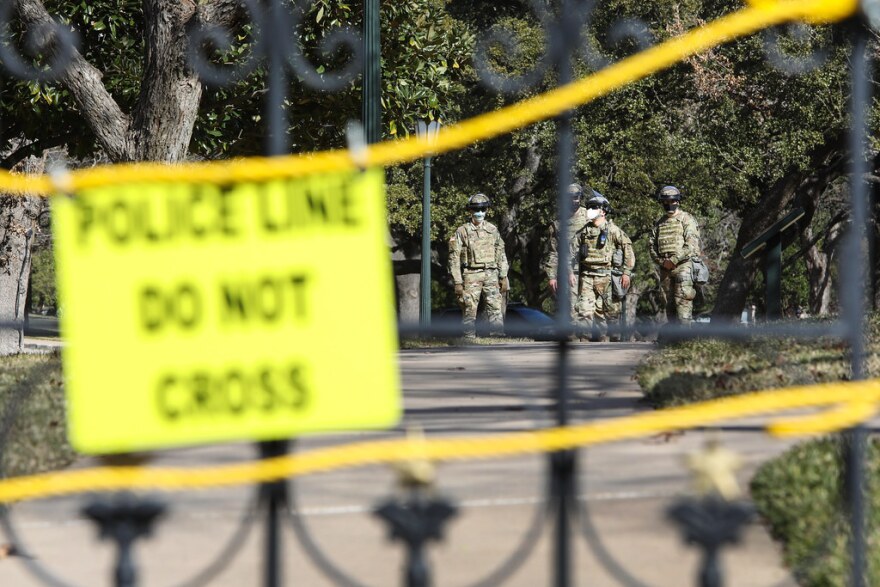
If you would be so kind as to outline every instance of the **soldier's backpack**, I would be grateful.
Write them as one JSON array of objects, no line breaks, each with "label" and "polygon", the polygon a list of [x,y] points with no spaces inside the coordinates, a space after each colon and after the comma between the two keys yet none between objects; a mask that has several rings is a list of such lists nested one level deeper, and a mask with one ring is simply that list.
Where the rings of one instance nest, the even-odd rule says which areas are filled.
[{"label": "soldier's backpack", "polygon": [[622,268],[623,264],[623,258],[624,254],[622,249],[616,249],[612,257],[611,283],[612,291],[612,297],[614,301],[619,301],[625,299],[627,292],[627,288],[624,288],[622,284],[622,279],[623,272]]},{"label": "soldier's backpack", "polygon": [[709,271],[707,266],[701,257],[692,257],[692,280],[695,285],[704,285],[708,283],[709,279]]}]

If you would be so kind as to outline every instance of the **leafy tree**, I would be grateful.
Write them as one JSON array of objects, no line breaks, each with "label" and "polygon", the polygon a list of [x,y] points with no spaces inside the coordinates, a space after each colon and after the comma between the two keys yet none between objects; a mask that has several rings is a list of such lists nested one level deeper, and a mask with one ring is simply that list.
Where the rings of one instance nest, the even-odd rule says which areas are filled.
[{"label": "leafy tree", "polygon": [[[262,99],[267,82],[265,68],[261,63],[250,76],[228,88],[207,88],[187,59],[192,31],[221,28],[232,32],[233,46],[210,54],[216,66],[233,66],[247,59],[262,33],[240,0],[202,0],[198,2],[171,0],[98,0],[91,2],[65,0],[13,0],[15,20],[11,28],[22,40],[29,31],[45,31],[55,13],[66,26],[79,30],[82,42],[57,82],[16,81],[5,85],[0,103],[0,120],[4,121],[2,156],[7,167],[56,147],[64,147],[74,159],[103,158],[112,162],[154,160],[172,162],[194,157],[203,158],[260,154],[264,137]],[[444,11],[444,0],[418,0],[402,3],[387,0],[382,3],[385,131],[388,138],[408,133],[418,117],[434,118],[440,110],[453,119],[458,111],[456,98],[465,90],[458,80],[473,37]],[[343,123],[360,115],[360,91],[355,83],[337,94],[321,94],[307,89],[298,79],[291,80],[288,96],[289,142],[295,152],[344,146]],[[324,61],[315,58],[319,44],[341,25],[360,27],[361,4],[318,0],[301,16],[300,37],[305,55],[317,63],[318,75],[346,60],[345,51]],[[57,48],[55,36],[48,37],[35,61],[35,68],[45,64]],[[19,243],[13,258],[27,260]],[[13,306],[7,296],[2,304]]]},{"label": "leafy tree", "polygon": [[[644,238],[660,211],[651,198],[660,186],[671,183],[682,187],[686,195],[684,206],[701,220],[711,266],[716,270],[709,297],[718,316],[738,316],[754,287],[758,261],[741,259],[738,251],[796,204],[806,208],[807,219],[787,237],[786,246],[797,240],[830,247],[822,255],[814,248],[800,255],[788,274],[796,283],[808,278],[813,311],[829,307],[830,268],[818,271],[818,258],[832,259],[837,235],[821,236],[829,228],[828,200],[846,171],[845,139],[848,126],[848,44],[839,27],[810,27],[801,40],[787,36],[788,29],[775,31],[786,60],[804,59],[814,52],[825,53],[821,67],[792,76],[767,61],[763,35],[742,39],[699,55],[575,110],[576,155],[573,176],[608,195],[618,212],[617,221],[634,237],[639,254],[637,293],[651,294],[655,272],[646,259]],[[546,228],[555,213],[555,126],[551,121],[437,159],[438,205],[450,204],[460,210],[467,194],[479,190],[494,196],[494,218],[502,228],[517,278],[513,293],[538,306],[546,295],[538,268]],[[649,3],[620,0],[599,5],[586,32],[587,42],[613,61],[635,50],[633,43],[612,44],[606,32],[623,17],[642,19],[655,40],[662,41],[741,7],[729,0],[683,2],[667,0]],[[536,18],[520,5],[506,2],[490,8],[486,2],[453,3],[453,10],[477,29],[504,28],[520,42],[520,53],[510,56],[499,50],[489,53],[498,72],[519,76],[542,57],[545,38]],[[474,87],[463,107],[472,113],[555,86],[552,71],[534,87],[506,100]],[[445,238],[461,216],[438,212],[438,251],[442,257]],[[587,75],[595,68],[590,62],[576,60],[577,75]],[[415,198],[397,207],[416,215]],[[454,185],[443,184],[441,177],[455,175]],[[403,224],[414,227],[414,217]]]},{"label": "leafy tree", "polygon": [[[807,218],[788,240],[791,303],[808,303],[813,314],[831,310],[836,245],[845,222],[845,139],[848,122],[848,45],[839,28],[811,27],[800,42],[777,30],[786,54],[801,58],[816,50],[825,52],[824,65],[801,75],[788,75],[768,64],[761,35],[716,48],[574,111],[575,148],[574,178],[608,195],[616,210],[615,220],[635,239],[639,258],[635,294],[643,310],[656,309],[656,285],[646,252],[646,234],[660,212],[651,195],[667,182],[683,187],[686,207],[700,219],[714,281],[707,297],[718,315],[736,316],[756,292],[757,262],[740,259],[739,249],[796,204],[807,209]],[[55,84],[6,83],[0,112],[6,124],[4,155],[6,167],[54,145],[64,145],[75,158],[104,156],[112,160],[215,158],[261,153],[264,140],[262,102],[266,80],[262,66],[236,85],[218,89],[202,87],[185,61],[185,32],[200,24],[225,26],[234,32],[234,47],[211,56],[218,63],[237,63],[248,56],[258,33],[237,0],[204,0],[198,4],[165,0],[99,0],[83,4],[68,0],[45,0],[47,8],[81,31],[84,40],[72,71]],[[527,4],[514,0],[416,0],[408,2],[383,1],[383,120],[386,139],[410,133],[419,117],[453,122],[555,87],[553,70],[517,94],[502,97],[480,84],[471,56],[478,40],[488,31],[510,30],[521,47],[516,55],[491,46],[488,53],[493,69],[501,75],[522,76],[543,59],[547,36]],[[446,239],[463,219],[467,196],[481,190],[494,198],[490,219],[500,225],[512,264],[512,296],[540,306],[548,295],[539,270],[549,224],[555,216],[557,124],[548,121],[435,158],[432,239],[437,289],[444,291]],[[608,32],[620,18],[640,18],[659,42],[741,7],[730,0],[611,0],[594,9],[584,42],[611,61],[638,50],[632,41],[614,43]],[[295,152],[344,146],[344,122],[359,118],[360,98],[357,83],[337,94],[313,93],[293,78],[289,93],[290,145]],[[421,164],[415,163],[389,169],[388,202],[400,298],[412,298],[420,256]],[[329,70],[345,61],[345,51],[322,61],[315,48],[338,24],[359,28],[361,4],[317,0],[302,18],[301,33],[307,56]],[[16,0],[19,32],[47,17],[40,0]],[[186,112],[164,134],[147,131],[176,109]],[[596,70],[596,61],[575,59],[578,77]],[[170,36],[160,55],[151,49],[162,26]],[[880,248],[880,228],[873,235]]]}]

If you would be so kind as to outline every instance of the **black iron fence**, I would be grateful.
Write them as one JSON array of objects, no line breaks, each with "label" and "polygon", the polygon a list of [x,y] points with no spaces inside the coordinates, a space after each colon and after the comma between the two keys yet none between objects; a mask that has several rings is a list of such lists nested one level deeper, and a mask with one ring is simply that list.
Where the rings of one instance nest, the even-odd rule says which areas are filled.
[{"label": "black iron fence", "polygon": [[[364,21],[372,25],[366,37],[345,29],[327,38],[325,56],[342,48],[347,56],[335,72],[314,65],[290,31],[300,27],[306,7],[277,0],[241,0],[253,41],[245,61],[231,65],[219,65],[216,58],[235,35],[230,31],[202,28],[191,31],[189,61],[206,84],[229,87],[260,67],[265,68],[266,155],[288,153],[289,85],[294,78],[316,91],[332,92],[351,87],[364,71],[379,72],[376,41],[377,5],[367,1]],[[749,329],[717,322],[696,328],[669,324],[667,334],[676,338],[713,337],[742,341],[758,337],[838,338],[851,348],[852,380],[865,379],[865,334],[867,253],[863,245],[868,224],[867,154],[868,110],[872,97],[868,21],[859,15],[838,26],[851,48],[850,206],[852,219],[840,269],[840,318],[824,325],[763,324]],[[548,454],[545,503],[535,506],[534,516],[511,555],[474,585],[504,584],[529,556],[547,524],[552,525],[552,583],[561,587],[574,584],[574,551],[579,528],[603,565],[623,586],[646,584],[605,548],[578,486],[583,474],[577,449],[569,448]],[[515,35],[494,29],[480,39],[473,61],[484,85],[498,92],[512,94],[528,90],[552,72],[559,87],[573,82],[576,59],[597,70],[611,65],[613,60],[584,39],[595,8],[592,2],[561,0],[551,5],[536,1],[528,4],[544,32],[546,51],[524,74],[509,78],[492,67],[492,53],[517,50]],[[220,551],[216,562],[183,585],[210,584],[237,552],[257,518],[264,520],[264,585],[281,585],[281,531],[288,521],[309,557],[331,581],[342,586],[363,584],[335,562],[314,538],[300,510],[294,484],[276,480],[259,484],[254,507],[246,510],[240,527]],[[463,513],[450,501],[429,491],[430,481],[414,467],[404,477],[404,492],[377,505],[374,514],[406,552],[404,584],[414,587],[433,583],[427,551],[432,543],[442,538],[450,520]],[[673,504],[668,512],[686,539],[704,552],[698,582],[705,587],[724,584],[718,553],[737,539],[754,514],[749,505],[712,496],[701,499],[686,499]],[[22,44],[8,41],[17,20],[17,1],[0,4],[0,27],[6,40],[0,44],[0,62],[8,74],[22,80],[47,81],[59,78],[77,53],[77,36],[61,23],[29,32]],[[138,583],[138,569],[133,560],[133,546],[160,522],[166,507],[161,503],[129,492],[94,499],[83,511],[118,548],[114,584],[131,585]],[[860,425],[848,431],[846,501],[851,529],[851,586],[865,586],[867,562],[866,446],[869,429]],[[582,333],[562,309],[556,316],[554,380],[546,382],[553,400],[553,423],[562,427],[577,423],[583,412],[572,408],[570,335]],[[574,143],[570,111],[556,118],[556,173],[558,222],[564,227],[568,208],[567,186],[572,183]],[[784,50],[778,28],[764,33],[766,57],[773,66],[794,76],[822,66],[823,54],[791,55]],[[647,23],[621,18],[606,32],[609,42],[627,45],[634,54],[656,45]],[[377,83],[364,83],[365,136],[356,124],[349,129],[350,146],[356,150],[377,139]],[[32,383],[44,374],[35,372],[9,396],[0,433],[6,435]],[[436,323],[432,326],[401,325],[402,338],[455,335],[458,325]],[[22,559],[36,577],[49,586],[69,584],[30,556]],[[39,556],[26,547],[6,507],[1,521],[15,551]],[[286,440],[259,444],[261,459],[286,455],[292,447]],[[560,263],[558,306],[566,309],[573,293]],[[43,52],[51,45],[50,59],[38,65],[17,51]],[[558,251],[570,250],[566,231],[559,231]],[[511,336],[535,335],[529,327],[510,327]],[[802,32],[799,24],[785,34],[796,36]],[[755,430],[742,428],[732,430],[747,434]]]}]

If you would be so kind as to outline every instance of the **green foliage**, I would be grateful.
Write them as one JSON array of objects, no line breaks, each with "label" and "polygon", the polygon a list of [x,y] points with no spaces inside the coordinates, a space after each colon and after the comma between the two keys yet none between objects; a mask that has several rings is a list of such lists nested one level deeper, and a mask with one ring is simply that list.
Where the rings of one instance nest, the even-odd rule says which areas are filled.
[{"label": "green foliage", "polygon": [[[46,8],[68,25],[77,30],[81,38],[80,49],[84,57],[104,73],[103,80],[108,90],[124,109],[131,108],[136,101],[142,73],[143,39],[135,32],[143,29],[142,6],[139,0],[88,2],[76,0],[45,0]],[[13,81],[0,88],[0,118],[3,122],[1,139],[6,140],[20,138],[39,141],[42,149],[65,144],[73,157],[92,156],[98,148],[91,130],[78,112],[70,93],[59,84],[22,81]]]},{"label": "green foliage", "polygon": [[[383,114],[387,138],[411,133],[418,118],[454,120],[458,117],[464,67],[472,51],[473,33],[447,13],[445,0],[415,0],[407,2],[383,1],[381,6],[383,70]],[[125,111],[130,112],[138,100],[143,72],[142,3],[138,0],[47,0],[47,9],[79,32],[83,56],[103,72],[103,83]],[[41,146],[67,145],[72,155],[82,157],[95,155],[100,149],[67,90],[55,83],[14,82],[3,88],[0,109],[5,139],[24,138],[41,141]],[[192,155],[210,159],[228,156],[262,154],[264,140],[263,115],[266,68],[259,67],[251,76],[230,88],[207,89],[192,138]],[[291,126],[289,130],[293,151],[309,151],[343,146],[345,122],[360,119],[360,82],[354,83],[345,91],[330,95],[307,90],[299,80],[293,79],[287,104]],[[362,3],[317,0],[306,13],[299,33],[302,47],[321,74],[340,66],[348,59],[344,51],[325,60],[319,56],[318,45],[337,29],[347,27],[361,29]],[[250,54],[254,42],[252,26],[246,26],[234,36],[231,48],[212,56],[216,65],[242,63]]]},{"label": "green foliage", "polygon": [[[751,495],[773,536],[783,544],[785,561],[800,585],[812,587],[844,587],[851,584],[850,573],[849,522],[845,505],[844,463],[847,444],[841,436],[835,436],[812,441],[797,446],[761,467],[751,482]],[[880,480],[880,442],[873,438],[868,444],[866,473],[869,500],[867,506],[868,584],[873,585],[880,583],[880,492],[877,485]]]},{"label": "green foliage", "polygon": [[37,309],[44,307],[57,308],[57,299],[54,256],[51,249],[45,249],[34,252],[31,263],[30,286],[31,307]]},{"label": "green foliage", "polygon": [[11,428],[5,432],[2,457],[2,476],[17,476],[53,470],[67,466],[74,460],[75,454],[66,440],[65,405],[60,356],[56,355],[21,355],[0,358],[0,413],[7,414],[7,410],[14,410],[15,417],[11,419]]},{"label": "green foliage", "polygon": [[[465,90],[461,82],[464,74],[461,64],[469,60],[474,35],[446,13],[444,0],[416,0],[402,3],[385,0],[381,3],[382,86],[383,134],[389,139],[413,133],[417,119],[433,119],[455,120],[459,113],[458,99]],[[207,158],[235,155],[251,155],[262,153],[264,139],[262,89],[266,82],[264,69],[260,68],[248,79],[231,88],[212,89],[207,93],[194,133],[192,149],[194,154]],[[344,130],[348,121],[360,119],[361,103],[360,80],[339,93],[321,93],[308,89],[298,80],[293,80],[287,107],[291,125],[289,132],[294,153],[344,147]],[[330,73],[344,66],[351,54],[343,50],[327,59],[321,56],[318,47],[330,35],[343,28],[361,29],[362,2],[337,2],[317,0],[304,16],[300,32],[301,46],[320,74]],[[241,62],[250,53],[252,40],[249,29],[244,29],[233,48],[221,57],[223,63]]]},{"label": "green foliage", "polygon": [[[707,339],[668,345],[647,357],[637,369],[636,377],[648,401],[658,407],[674,406],[759,390],[846,380],[850,375],[849,354],[848,347],[839,341],[828,339],[805,341],[790,339],[754,339],[746,344]],[[876,315],[870,320],[868,353],[866,366],[869,376],[880,376],[880,316]]]},{"label": "green foliage", "polygon": [[[661,211],[650,196],[663,184],[674,183],[685,190],[684,208],[700,219],[714,280],[707,292],[710,303],[733,247],[737,222],[782,176],[810,166],[810,152],[847,126],[847,41],[830,27],[810,27],[806,43],[783,38],[782,47],[796,55],[820,48],[828,54],[825,66],[804,75],[788,76],[768,65],[759,34],[711,50],[573,111],[576,157],[571,171],[574,179],[604,192],[617,211],[615,220],[634,239],[638,254],[635,284],[643,290],[656,289],[644,238]],[[520,76],[540,62],[548,44],[543,29],[526,4],[515,0],[381,0],[383,133],[387,139],[411,134],[417,119],[441,119],[448,124],[555,87],[552,70],[535,86],[515,96],[499,96],[479,85],[471,58],[478,39],[488,30],[508,30],[520,45],[515,55],[492,46],[489,51],[491,66],[501,75]],[[478,190],[493,198],[489,219],[501,227],[515,271],[513,287],[532,305],[540,305],[546,295],[538,267],[549,225],[555,216],[557,125],[551,120],[434,159],[432,240],[437,257],[445,259],[447,237],[465,218],[464,201]],[[139,0],[49,0],[48,7],[82,32],[84,56],[103,70],[105,83],[125,110],[130,110],[137,99],[142,71],[141,7]],[[233,88],[207,89],[192,138],[191,155],[208,159],[261,154],[265,139],[263,108],[267,72],[261,67]],[[14,83],[3,89],[0,117],[9,123],[6,136],[40,141],[40,147],[65,142],[75,156],[94,155],[98,149],[69,95],[59,85]],[[741,7],[730,0],[658,0],[654,2],[615,0],[599,4],[586,32],[589,45],[612,61],[633,53],[633,43],[611,44],[609,27],[622,18],[643,18],[655,40],[665,40]],[[346,121],[360,118],[360,81],[341,93],[323,94],[306,89],[300,80],[292,79],[288,107],[292,151],[300,152],[343,147]],[[345,50],[327,58],[319,56],[318,45],[339,27],[361,28],[361,1],[316,0],[304,16],[299,38],[306,54],[321,71],[332,71],[347,60]],[[421,165],[414,163],[388,170],[389,218],[395,238],[418,242],[421,229]],[[802,261],[786,269],[785,305],[804,305],[808,286]],[[251,27],[238,32],[231,49],[214,57],[218,63],[239,63],[252,49]],[[574,65],[577,77],[590,74],[593,67],[578,57]],[[656,300],[646,299],[639,306],[650,313]]]}]

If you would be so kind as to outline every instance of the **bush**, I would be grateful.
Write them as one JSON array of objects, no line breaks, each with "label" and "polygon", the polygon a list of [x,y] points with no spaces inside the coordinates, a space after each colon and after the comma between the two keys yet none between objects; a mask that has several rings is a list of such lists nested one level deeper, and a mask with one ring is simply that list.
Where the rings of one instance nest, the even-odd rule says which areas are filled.
[{"label": "bush", "polygon": [[[772,535],[783,544],[785,560],[799,584],[811,587],[843,587],[850,584],[849,577],[850,554],[849,547],[849,522],[844,504],[844,454],[846,446],[842,437],[836,436],[807,442],[792,449],[780,457],[763,465],[758,471],[751,483],[752,496],[759,511],[766,521]],[[874,490],[880,477],[880,443],[875,439],[869,443],[867,472],[869,480],[869,519],[867,524],[869,552],[869,585],[880,585],[880,493]]]},{"label": "bush", "polygon": [[[837,340],[823,339],[808,341],[789,339],[755,339],[744,344],[710,339],[702,339],[668,345],[646,358],[637,369],[636,377],[648,401],[658,407],[679,405],[760,390],[845,380],[850,376],[850,361],[849,346]],[[880,316],[874,316],[870,321],[867,369],[870,376],[880,376]]]},{"label": "bush", "polygon": [[[843,457],[845,446],[842,437],[836,436],[804,443],[762,466],[751,482],[752,496],[772,535],[782,543],[785,561],[800,584],[812,587],[842,587],[848,584],[849,566],[849,522],[844,506]],[[745,344],[714,340],[696,340],[665,346],[639,365],[636,376],[647,399],[657,406],[678,405],[760,390],[844,380],[851,376],[849,346],[835,340],[755,339]],[[880,493],[869,491],[869,585],[880,584]],[[880,316],[875,315],[869,322],[869,342],[866,369],[870,378],[880,376]],[[869,447],[868,474],[872,490],[880,476],[880,442],[872,440]]]}]

